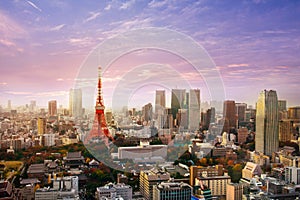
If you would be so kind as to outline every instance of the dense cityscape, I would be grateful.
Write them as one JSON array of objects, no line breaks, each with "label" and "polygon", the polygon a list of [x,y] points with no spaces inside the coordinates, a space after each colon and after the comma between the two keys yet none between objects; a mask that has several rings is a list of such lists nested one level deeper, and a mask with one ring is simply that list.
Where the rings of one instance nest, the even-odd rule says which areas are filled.
[{"label": "dense cityscape", "polygon": [[255,0],[231,1],[203,0],[192,1],[156,0],[109,0],[105,1],[37,0],[0,0],[0,200],[184,200],[291,200],[300,199],[300,102],[299,94],[300,78],[300,1],[294,0],[285,1]]},{"label": "dense cityscape", "polygon": [[69,108],[57,107],[57,100],[49,100],[47,109],[39,109],[33,100],[27,106],[12,107],[10,99],[5,108],[1,107],[1,191],[1,199],[158,199],[296,199],[300,198],[299,187],[299,143],[300,107],[287,107],[287,100],[278,100],[276,90],[264,90],[259,94],[256,107],[232,100],[220,102],[201,103],[200,89],[171,89],[171,108],[166,108],[166,90],[156,90],[154,106],[150,103],[143,106],[142,110],[124,107],[122,112],[116,113],[105,109],[102,96],[101,77],[99,72],[98,95],[94,113],[87,113],[82,106],[82,93],[80,88],[69,90]]}]

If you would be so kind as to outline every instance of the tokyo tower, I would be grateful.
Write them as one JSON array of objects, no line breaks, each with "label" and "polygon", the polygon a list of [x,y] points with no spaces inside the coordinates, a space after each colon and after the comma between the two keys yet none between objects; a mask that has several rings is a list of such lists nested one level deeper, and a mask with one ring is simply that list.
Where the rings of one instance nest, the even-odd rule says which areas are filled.
[{"label": "tokyo tower", "polygon": [[95,111],[95,116],[93,125],[91,130],[87,138],[86,137],[87,141],[88,142],[94,139],[100,139],[105,142],[106,145],[108,145],[109,140],[113,141],[114,140],[112,136],[111,136],[107,127],[107,125],[104,112],[105,108],[103,101],[102,92],[101,72],[101,67],[98,67],[98,94],[96,102]]}]

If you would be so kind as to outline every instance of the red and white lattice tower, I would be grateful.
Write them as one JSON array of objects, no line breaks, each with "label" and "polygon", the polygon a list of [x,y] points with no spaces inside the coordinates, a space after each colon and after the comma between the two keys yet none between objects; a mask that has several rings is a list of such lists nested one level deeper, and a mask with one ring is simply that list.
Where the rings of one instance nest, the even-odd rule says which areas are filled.
[{"label": "red and white lattice tower", "polygon": [[113,141],[113,137],[110,134],[107,125],[104,112],[105,108],[103,101],[102,92],[101,72],[101,67],[99,67],[98,70],[98,94],[96,102],[95,111],[95,116],[93,125],[91,130],[87,138],[85,138],[89,141],[93,139],[100,139],[106,143],[107,146],[109,141],[109,140]]}]

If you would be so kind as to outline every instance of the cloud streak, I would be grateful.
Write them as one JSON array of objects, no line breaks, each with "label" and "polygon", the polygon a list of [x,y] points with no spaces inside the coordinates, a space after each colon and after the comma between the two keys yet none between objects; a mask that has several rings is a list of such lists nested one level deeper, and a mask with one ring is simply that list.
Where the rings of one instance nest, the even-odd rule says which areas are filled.
[{"label": "cloud streak", "polygon": [[237,68],[244,67],[248,67],[249,65],[250,64],[242,63],[240,64],[231,64],[226,67],[233,68]]},{"label": "cloud streak", "polygon": [[27,3],[37,10],[41,12],[42,12],[42,9],[41,9],[32,2],[31,1],[27,1]]},{"label": "cloud streak", "polygon": [[108,4],[104,9],[104,10],[109,11],[111,8],[112,7],[111,4]]},{"label": "cloud streak", "polygon": [[121,10],[125,10],[131,7],[131,5],[132,7],[135,2],[135,0],[129,0],[129,1],[122,3],[122,4],[119,9]]},{"label": "cloud streak", "polygon": [[85,18],[85,22],[88,22],[96,19],[101,13],[102,12],[90,12],[90,16],[86,19]]},{"label": "cloud streak", "polygon": [[65,24],[62,24],[55,26],[51,28],[50,27],[50,31],[58,31],[62,29],[62,28],[66,26]]}]

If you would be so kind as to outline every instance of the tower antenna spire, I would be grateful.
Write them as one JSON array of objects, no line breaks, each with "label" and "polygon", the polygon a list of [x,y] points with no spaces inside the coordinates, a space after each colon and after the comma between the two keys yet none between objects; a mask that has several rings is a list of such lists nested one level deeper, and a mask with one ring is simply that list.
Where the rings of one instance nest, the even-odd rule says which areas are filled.
[{"label": "tower antenna spire", "polygon": [[96,113],[97,111],[97,110],[102,109],[104,110],[105,108],[103,101],[102,92],[102,79],[101,81],[102,75],[102,70],[100,66],[98,68],[98,94],[96,104]]}]

